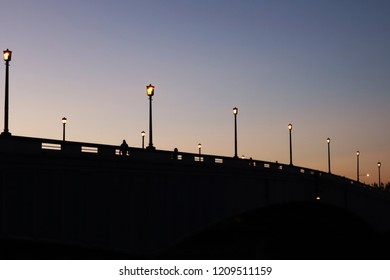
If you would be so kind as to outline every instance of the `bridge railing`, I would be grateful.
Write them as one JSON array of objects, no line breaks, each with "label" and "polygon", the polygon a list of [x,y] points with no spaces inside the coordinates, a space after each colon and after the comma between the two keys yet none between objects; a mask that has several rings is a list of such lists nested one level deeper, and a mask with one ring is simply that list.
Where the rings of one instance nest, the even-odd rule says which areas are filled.
[{"label": "bridge railing", "polygon": [[282,172],[310,176],[323,176],[333,180],[342,180],[352,185],[356,185],[365,187],[369,186],[347,178],[308,168],[301,167],[275,162],[271,162],[249,159],[235,159],[231,157],[202,154],[197,154],[177,151],[179,152],[160,150],[150,150],[134,147],[130,147],[126,155],[122,155],[120,146],[69,141],[65,141],[53,139],[36,138],[19,136],[13,136],[9,137],[0,137],[0,152],[4,153],[45,155],[77,157],[96,157],[110,159],[121,158],[125,157],[130,160],[147,161],[152,161],[157,163],[166,162],[176,162],[176,164],[183,164],[199,166],[219,166],[246,169],[267,171],[274,172]]}]

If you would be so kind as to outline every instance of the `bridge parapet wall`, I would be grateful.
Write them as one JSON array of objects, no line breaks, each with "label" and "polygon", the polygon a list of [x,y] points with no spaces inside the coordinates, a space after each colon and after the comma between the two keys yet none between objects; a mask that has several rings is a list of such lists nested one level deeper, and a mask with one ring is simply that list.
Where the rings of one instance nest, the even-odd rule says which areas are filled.
[{"label": "bridge parapet wall", "polygon": [[389,211],[388,201],[369,188],[352,180],[315,170],[276,163],[209,155],[199,155],[181,152],[175,155],[170,151],[149,151],[132,147],[128,156],[120,156],[118,146],[19,137],[0,139],[0,236],[51,240],[120,249],[140,255],[150,255],[219,221],[258,208],[299,201],[315,201],[318,196],[321,202],[333,204],[358,214],[379,230],[388,232],[390,223],[387,219]]},{"label": "bridge parapet wall", "polygon": [[[345,183],[356,184],[366,188],[366,185],[350,179],[327,173],[322,171],[275,162],[271,162],[248,159],[235,159],[231,157],[202,154],[203,155],[183,152],[179,152],[175,154],[171,151],[158,150],[154,151],[133,147],[129,147],[129,152],[126,158],[133,160],[159,162],[169,162],[176,159],[178,163],[197,165],[201,164],[211,166],[217,166],[259,169],[301,174],[311,176],[329,176],[333,179],[337,177]],[[30,154],[41,155],[45,153],[53,155],[70,156],[92,156],[104,158],[115,158],[121,155],[120,146],[79,142],[17,136],[12,137],[0,138],[0,152],[19,154]]]}]

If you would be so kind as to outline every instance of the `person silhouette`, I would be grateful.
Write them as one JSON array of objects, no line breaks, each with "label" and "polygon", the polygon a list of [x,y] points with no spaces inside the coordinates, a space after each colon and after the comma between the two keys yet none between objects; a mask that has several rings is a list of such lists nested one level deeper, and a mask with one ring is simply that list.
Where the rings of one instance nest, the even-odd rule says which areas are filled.
[{"label": "person silhouette", "polygon": [[177,160],[178,158],[178,149],[176,148],[175,147],[172,155],[172,159],[173,159]]},{"label": "person silhouette", "polygon": [[128,151],[128,145],[124,139],[122,143],[120,146],[121,155],[124,156],[126,156]]}]

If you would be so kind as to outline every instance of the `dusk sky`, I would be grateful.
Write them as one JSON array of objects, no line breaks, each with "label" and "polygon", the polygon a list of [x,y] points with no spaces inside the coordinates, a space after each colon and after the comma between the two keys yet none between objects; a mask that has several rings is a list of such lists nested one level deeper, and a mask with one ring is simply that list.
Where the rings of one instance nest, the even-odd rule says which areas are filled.
[{"label": "dusk sky", "polygon": [[[390,181],[390,15],[390,2],[371,0],[271,0],[201,1],[96,0],[84,1],[12,0],[2,4],[0,19],[2,28],[0,44],[3,50],[9,48],[13,53],[10,69],[10,132],[14,135],[62,139],[62,117],[68,117],[67,140],[119,145],[125,138],[130,146],[141,147],[141,130],[148,132],[148,98],[144,87],[150,83],[156,87],[153,102],[153,142],[157,149],[197,152],[197,144],[202,142],[202,152],[215,155],[234,156],[234,122],[232,107],[238,106],[238,154],[261,160],[289,163],[288,124],[293,123],[293,161],[296,165],[327,171],[327,138],[331,137],[332,173],[356,179],[356,150],[360,151],[360,174],[370,173],[370,177],[361,177],[361,181],[372,183],[378,181],[377,161],[382,161],[381,175],[382,181]],[[2,70],[0,87],[4,88],[5,66]],[[0,105],[3,111],[3,96]]]}]

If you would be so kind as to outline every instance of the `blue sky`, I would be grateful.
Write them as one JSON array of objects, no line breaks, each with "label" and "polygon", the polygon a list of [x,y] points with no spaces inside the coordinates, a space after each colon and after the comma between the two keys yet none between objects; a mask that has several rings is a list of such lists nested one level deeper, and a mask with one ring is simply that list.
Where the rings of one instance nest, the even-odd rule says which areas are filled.
[{"label": "blue sky", "polygon": [[141,130],[148,131],[148,102],[144,87],[151,82],[156,87],[153,105],[154,143],[157,148],[171,150],[176,147],[183,151],[196,152],[198,142],[203,143],[202,152],[210,154],[233,155],[233,107],[238,106],[239,154],[258,159],[289,163],[287,123],[293,123],[294,164],[321,170],[327,170],[326,137],[332,138],[332,169],[334,173],[355,179],[356,149],[361,152],[361,173],[370,173],[371,177],[361,179],[371,183],[377,180],[376,161],[382,161],[382,179],[390,182],[390,133],[388,128],[390,96],[390,38],[390,3],[386,1],[323,1],[319,0],[305,1],[146,1],[27,1],[12,0],[0,10],[0,21],[2,26],[1,47],[13,50],[10,72],[10,130],[12,134],[61,139],[61,117],[68,117],[67,134],[69,140],[114,144],[120,144],[124,138],[132,146],[141,146]]}]

